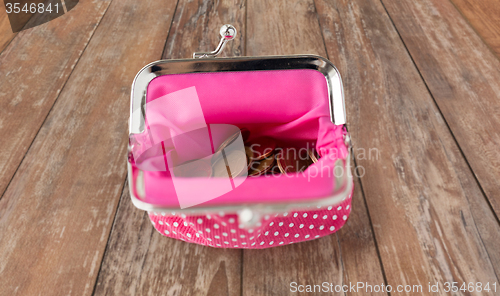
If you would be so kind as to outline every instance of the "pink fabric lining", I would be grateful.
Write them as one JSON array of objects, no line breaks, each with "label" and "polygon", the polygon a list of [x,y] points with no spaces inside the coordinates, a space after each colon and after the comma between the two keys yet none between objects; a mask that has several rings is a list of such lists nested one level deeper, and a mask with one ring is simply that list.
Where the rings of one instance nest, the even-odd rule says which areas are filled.
[{"label": "pink fabric lining", "polygon": [[[283,148],[292,145],[298,148],[304,146],[315,147],[320,153],[322,157],[319,162],[311,166],[304,173],[298,173],[293,176],[277,176],[248,178],[237,188],[204,204],[220,204],[289,201],[293,201],[332,195],[334,188],[333,168],[335,160],[347,156],[347,150],[343,141],[343,130],[341,126],[335,126],[330,120],[328,92],[326,79],[320,72],[313,70],[282,70],[278,71],[228,72],[165,75],[156,78],[148,85],[147,102],[152,102],[156,99],[183,89],[195,87],[207,125],[229,124],[247,128],[251,131],[250,140],[263,136],[269,136],[275,138]],[[178,207],[179,205],[169,172],[145,171],[144,176],[146,187],[146,202],[159,206]],[[200,181],[195,178],[187,178],[182,182],[196,184]],[[224,139],[214,139],[213,146],[218,147]],[[140,135],[130,141],[143,142]],[[214,177],[210,182],[225,182]],[[189,110],[182,116],[189,117]]]}]

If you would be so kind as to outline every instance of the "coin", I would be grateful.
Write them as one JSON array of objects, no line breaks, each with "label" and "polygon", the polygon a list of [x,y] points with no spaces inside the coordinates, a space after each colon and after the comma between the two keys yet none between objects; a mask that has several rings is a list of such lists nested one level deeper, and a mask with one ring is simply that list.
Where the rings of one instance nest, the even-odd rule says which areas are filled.
[{"label": "coin", "polygon": [[212,166],[212,176],[215,177],[227,177],[228,175],[228,170],[225,163],[224,158],[222,153],[215,155],[217,157]]},{"label": "coin", "polygon": [[263,159],[257,162],[256,161],[257,165],[253,165],[249,172],[248,176],[259,176],[264,174],[271,170],[273,168],[275,161],[275,155],[273,154]]},{"label": "coin", "polygon": [[212,174],[212,168],[209,162],[204,160],[197,160],[180,165],[173,168],[173,172],[175,177],[210,177]]},{"label": "coin", "polygon": [[277,162],[278,161],[276,161],[273,167],[269,172],[273,174],[274,175],[281,174],[281,172],[279,168],[279,166]]},{"label": "coin", "polygon": [[308,149],[308,154],[313,163],[316,163],[318,161],[319,157],[318,153],[317,153],[316,149],[312,148],[313,149]]},{"label": "coin", "polygon": [[255,160],[261,160],[270,156],[273,152],[276,147],[276,143],[275,142],[272,138],[266,137],[262,137],[252,141],[250,147],[254,153]]},{"label": "coin", "polygon": [[240,176],[245,172],[247,168],[246,155],[244,152],[238,150],[234,150],[229,152],[226,156],[227,162],[229,164],[231,173],[230,177],[234,178],[235,177]]},{"label": "coin", "polygon": [[[275,161],[271,169],[270,169],[266,172],[263,174],[266,175],[271,176],[280,175],[282,174],[280,170],[276,161]],[[275,158],[276,160],[276,156],[275,154]]]},{"label": "coin", "polygon": [[226,153],[222,152],[212,166],[213,173],[212,174],[213,177],[226,177],[228,176],[232,178],[242,175],[247,167],[246,154],[241,151],[237,150],[233,150]]},{"label": "coin", "polygon": [[240,134],[240,132],[239,130],[233,134],[229,137],[220,145],[216,151],[216,152],[220,152],[221,151],[227,147],[234,141],[237,139]]},{"label": "coin", "polygon": [[304,171],[307,167],[313,163],[311,159],[308,155],[299,155],[297,149],[293,148],[287,148],[282,150],[278,153],[276,157],[278,166],[281,172],[284,174]]}]

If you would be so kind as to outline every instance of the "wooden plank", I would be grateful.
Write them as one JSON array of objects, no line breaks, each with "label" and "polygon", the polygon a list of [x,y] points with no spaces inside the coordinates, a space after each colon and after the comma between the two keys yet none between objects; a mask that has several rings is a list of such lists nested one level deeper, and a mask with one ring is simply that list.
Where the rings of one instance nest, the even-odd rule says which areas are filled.
[{"label": "wooden plank", "polygon": [[[64,11],[55,9],[50,13],[43,13],[41,14],[36,12],[32,13],[28,11],[28,13],[23,12],[22,10],[26,4],[38,3],[41,1],[21,0],[14,1],[8,1],[11,4],[18,3],[21,10],[21,14],[16,14],[12,11],[9,15],[7,12],[7,7],[5,6],[0,7],[0,54],[21,29],[25,30],[44,23],[60,16],[64,14]],[[50,4],[51,6],[56,5],[58,0],[51,0],[49,1],[45,1],[45,5]],[[3,1],[5,5],[7,5],[7,1]],[[102,17],[102,12],[98,18]],[[12,20],[13,25],[10,24]],[[105,7],[107,7],[106,3]]]},{"label": "wooden plank", "polygon": [[[138,70],[145,64],[158,57],[162,52],[176,3],[171,1],[154,1],[142,2],[139,6],[135,0],[113,1],[36,138],[0,202],[0,269],[2,281],[0,295],[64,295],[75,294],[88,295],[92,293],[126,175],[127,132],[126,132],[130,84]],[[81,3],[69,15],[80,15],[85,7],[98,5],[94,3]],[[3,56],[11,54],[13,46],[9,46]],[[21,44],[21,36],[25,31],[19,34],[15,41]],[[19,55],[28,50],[21,46]],[[156,17],[150,17],[153,10]]]},{"label": "wooden plank", "polygon": [[[96,3],[92,1],[82,0],[74,11],[47,23],[18,33],[16,37],[2,53],[0,59],[0,134],[3,139],[10,139],[3,142],[0,157],[0,196],[2,195],[38,131],[89,41],[108,6],[110,1],[100,1]],[[0,43],[6,44],[13,35],[2,35]],[[6,30],[2,20],[0,30]]]},{"label": "wooden plank", "polygon": [[[324,282],[338,284],[361,281],[380,284],[384,281],[366,210],[358,182],[353,199],[353,211],[347,225],[337,234],[306,242],[262,250],[244,250],[243,269],[243,295],[289,295],[292,281],[302,285],[320,285]],[[247,55],[317,54],[327,57],[313,1],[248,1]],[[360,291],[357,295],[371,295]],[[317,291],[311,295],[323,293]]]},{"label": "wooden plank", "polygon": [[237,37],[226,45],[219,57],[242,56],[245,46],[245,1],[241,0],[224,0],[216,2],[206,0],[200,1],[195,1],[181,0],[178,5],[177,11],[165,49],[162,59],[183,58],[192,58],[194,52],[209,52],[214,50],[220,41],[220,36],[219,31],[221,26],[225,24],[232,24],[237,30]]},{"label": "wooden plank", "polygon": [[[342,264],[344,276],[343,277],[343,283],[345,284],[362,282],[373,286],[380,285],[385,282],[383,271],[375,242],[370,220],[367,211],[360,181],[356,174],[353,171],[355,189],[352,199],[352,210],[349,218],[346,224],[338,232],[338,239],[340,244]],[[353,293],[350,291],[346,295],[373,295],[373,291],[367,291],[362,289]],[[387,293],[379,292],[378,295],[387,295]]]},{"label": "wooden plank", "polygon": [[496,55],[496,56],[500,58],[500,6],[496,0],[450,0],[460,12],[467,20],[477,33]]},{"label": "wooden plank", "polygon": [[[281,247],[262,250],[244,250],[243,295],[290,295],[291,283],[295,282],[300,285],[321,285],[325,282],[336,285],[355,285],[360,282],[374,286],[384,284],[384,279],[363,197],[359,181],[356,177],[355,182],[355,191],[353,197],[353,209],[346,225],[339,230],[338,234],[332,235],[315,240]],[[353,293],[345,293],[349,295],[373,295],[373,291],[360,290]],[[323,295],[328,292],[321,292],[317,289],[316,293],[307,293],[313,295]],[[328,293],[328,295],[343,295],[343,293]],[[379,295],[387,295],[387,293],[380,292]]]},{"label": "wooden plank", "polygon": [[4,7],[0,7],[0,54],[5,48],[17,34],[12,32],[8,16]]},{"label": "wooden plank", "polygon": [[130,200],[128,188],[126,188],[121,199],[114,225],[98,279],[94,295],[240,295],[241,267],[241,251],[232,249],[219,249],[192,244],[164,237],[153,228],[147,214],[134,207]]},{"label": "wooden plank", "polygon": [[[38,13],[36,10],[33,14],[28,10],[28,14],[23,11],[25,5],[41,3],[41,1],[22,0],[10,1],[5,0],[4,3],[6,6],[8,1],[10,5],[17,3],[21,10],[21,13],[17,13],[12,12],[8,15],[7,11],[7,7],[5,6],[0,7],[0,54],[21,29],[25,30],[44,23],[60,16],[64,14],[62,7],[59,11],[56,7],[51,13]],[[45,5],[50,5],[50,7],[55,7],[59,0],[44,1]],[[13,6],[8,8],[13,10]],[[68,4],[70,0],[68,0]]]},{"label": "wooden plank", "polygon": [[247,55],[251,56],[268,55],[311,54],[316,54],[322,56],[327,56],[322,38],[313,1],[271,1],[249,0],[248,4],[247,27]]},{"label": "wooden plank", "polygon": [[[344,76],[349,126],[354,146],[354,151],[376,149],[375,156],[358,157],[357,162],[365,173],[361,180],[388,284],[396,289],[398,285],[422,285],[423,295],[445,295],[442,289],[439,293],[429,293],[426,289],[429,282],[442,284],[446,281],[469,282],[498,282],[494,267],[499,258],[494,247],[500,243],[500,228],[480,189],[453,139],[451,134],[411,60],[381,3],[362,0],[351,1],[343,0],[333,1],[317,0],[316,3],[329,55]],[[495,295],[491,292],[480,295]]]},{"label": "wooden plank", "polygon": [[383,1],[412,57],[474,173],[498,217],[500,216],[500,183],[497,178],[500,174],[500,122],[500,60],[492,53],[449,1],[427,0],[418,2],[389,0]]},{"label": "wooden plank", "polygon": [[[337,284],[341,284],[343,279],[342,266],[342,260],[336,234],[310,241],[262,250],[244,250],[243,269],[243,295],[286,295],[291,294],[293,281],[298,285],[320,285],[324,282]],[[324,294],[319,289],[314,293],[307,293],[311,295],[317,295]],[[343,295],[340,293],[335,293],[331,295]]]},{"label": "wooden plank", "polygon": [[[219,249],[196,245],[164,237],[155,231],[147,215],[133,206],[127,191],[122,199],[113,228],[96,286],[95,295],[241,295],[241,249]],[[210,1],[196,2],[181,0],[178,4],[162,58],[190,58],[194,51],[213,51],[220,40],[219,30],[222,25],[228,23],[233,24],[240,32],[236,39],[230,42],[224,50],[223,56],[240,56],[244,49],[244,33],[245,0],[228,0],[216,2]]]}]

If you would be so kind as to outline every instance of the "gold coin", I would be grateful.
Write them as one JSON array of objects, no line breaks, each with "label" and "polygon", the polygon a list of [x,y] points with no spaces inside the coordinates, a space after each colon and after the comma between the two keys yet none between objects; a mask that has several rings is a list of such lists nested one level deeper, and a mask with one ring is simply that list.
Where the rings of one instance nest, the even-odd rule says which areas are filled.
[{"label": "gold coin", "polygon": [[249,145],[254,155],[255,160],[261,160],[268,157],[272,154],[273,154],[275,147],[276,149],[276,144],[274,140],[272,138],[266,137],[262,137],[252,141],[252,145]]},{"label": "gold coin", "polygon": [[250,169],[249,176],[259,176],[264,174],[271,170],[273,168],[275,161],[275,155],[273,154],[268,157],[256,162],[257,166],[253,165]]},{"label": "gold coin", "polygon": [[316,163],[318,161],[319,157],[318,153],[317,153],[316,149],[312,148],[313,149],[308,149],[308,154],[313,163]]},{"label": "gold coin", "polygon": [[[281,171],[280,171],[276,161],[275,161],[272,167],[262,175],[266,175],[271,176],[277,175],[281,175],[282,174]],[[276,158],[276,155],[275,156]]]},{"label": "gold coin", "polygon": [[220,153],[212,166],[212,177],[226,177],[228,176],[232,178],[242,175],[247,167],[246,154],[241,151],[237,150],[233,150],[226,153]]},{"label": "gold coin", "polygon": [[202,160],[197,160],[199,161],[194,161],[182,164],[173,168],[173,172],[175,177],[210,177],[212,174],[212,168],[209,162]]},{"label": "gold coin", "polygon": [[287,148],[282,150],[278,153],[276,157],[278,166],[280,170],[284,174],[291,173],[300,172],[304,171],[307,167],[313,163],[311,159],[308,155],[300,155],[297,149],[291,148]]},{"label": "gold coin", "polygon": [[276,161],[273,167],[269,172],[274,175],[275,174],[281,174],[281,172],[277,163],[277,161]]}]

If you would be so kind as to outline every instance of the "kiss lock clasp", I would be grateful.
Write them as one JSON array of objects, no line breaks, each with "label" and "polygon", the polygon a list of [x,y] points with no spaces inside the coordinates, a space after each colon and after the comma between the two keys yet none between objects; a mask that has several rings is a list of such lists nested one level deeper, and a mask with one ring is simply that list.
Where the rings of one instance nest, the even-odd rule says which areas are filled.
[{"label": "kiss lock clasp", "polygon": [[197,52],[193,53],[193,58],[206,58],[215,57],[221,53],[227,42],[228,42],[232,40],[236,37],[237,33],[235,27],[229,24],[226,24],[221,27],[220,31],[221,39],[217,47],[214,51],[210,52]]}]

